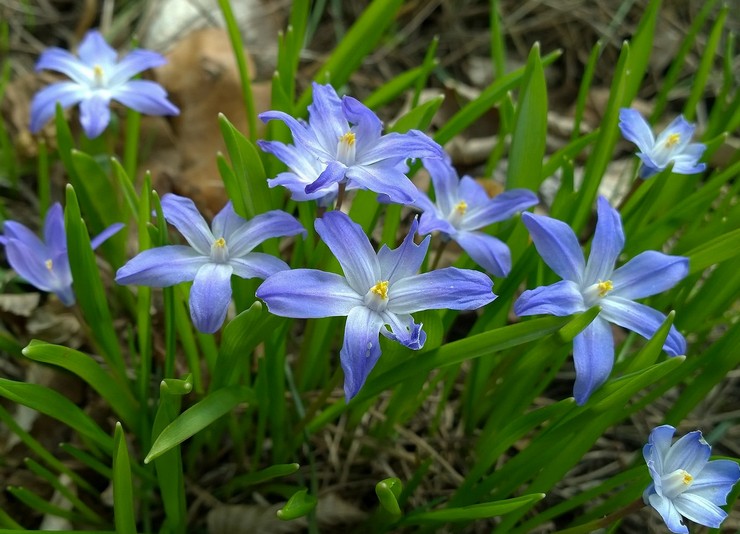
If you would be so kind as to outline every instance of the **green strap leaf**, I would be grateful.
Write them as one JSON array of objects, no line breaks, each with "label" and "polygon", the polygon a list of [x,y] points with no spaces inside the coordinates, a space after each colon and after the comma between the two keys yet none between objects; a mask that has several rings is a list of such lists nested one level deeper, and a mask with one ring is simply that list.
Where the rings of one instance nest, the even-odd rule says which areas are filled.
[{"label": "green strap leaf", "polygon": [[123,534],[136,534],[136,514],[134,504],[131,468],[127,446],[121,423],[116,423],[114,435],[113,470],[113,501],[116,532]]},{"label": "green strap leaf", "polygon": [[438,523],[462,521],[469,521],[494,517],[505,514],[522,507],[527,506],[539,501],[546,496],[542,493],[537,493],[519,497],[457,508],[451,508],[413,514],[408,515],[400,521],[400,524],[419,524]]}]

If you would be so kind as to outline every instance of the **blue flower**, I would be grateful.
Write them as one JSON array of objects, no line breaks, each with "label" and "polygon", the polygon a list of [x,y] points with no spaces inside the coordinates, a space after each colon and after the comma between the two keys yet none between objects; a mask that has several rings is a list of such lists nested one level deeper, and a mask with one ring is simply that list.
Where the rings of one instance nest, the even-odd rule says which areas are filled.
[{"label": "blue flower", "polygon": [[539,201],[535,194],[525,189],[513,189],[490,199],[482,186],[469,176],[459,179],[448,158],[441,160],[426,160],[424,164],[430,174],[434,186],[435,198],[434,204],[423,192],[418,196],[415,205],[423,211],[419,224],[419,233],[426,234],[435,231],[441,232],[443,239],[456,241],[470,256],[473,260],[495,276],[505,277],[511,269],[511,256],[508,246],[497,238],[476,230],[481,229],[493,223],[502,221],[511,217],[516,213],[536,205]]},{"label": "blue flower", "polygon": [[266,280],[257,290],[256,295],[265,301],[271,313],[281,316],[297,318],[316,318],[334,316],[347,316],[343,346],[340,352],[341,364],[345,374],[344,390],[348,401],[358,393],[381,354],[378,338],[379,333],[416,351],[423,347],[426,337],[421,324],[416,324],[410,314],[421,310],[446,308],[461,310],[473,310],[493,301],[492,282],[485,274],[476,271],[448,268],[416,275],[429,247],[429,236],[419,246],[412,241],[418,227],[415,220],[402,245],[392,250],[385,246],[376,254],[362,228],[341,211],[331,211],[315,221],[316,230],[340,263],[345,276],[311,269],[300,269],[279,272]]},{"label": "blue flower", "polygon": [[115,280],[120,284],[134,284],[155,287],[165,287],[193,280],[190,292],[190,310],[192,319],[197,329],[207,333],[215,333],[224,322],[231,298],[231,275],[235,274],[242,278],[265,278],[279,271],[290,268],[284,261],[270,255],[251,251],[267,238],[305,234],[305,230],[295,218],[279,209],[261,214],[247,221],[236,214],[230,202],[214,217],[210,229],[190,199],[167,193],[162,199],[162,209],[166,220],[177,228],[191,246],[171,245],[143,251],[118,270]]},{"label": "blue flower", "polygon": [[[0,244],[5,246],[8,261],[13,269],[35,287],[43,291],[55,293],[64,305],[71,306],[76,302],[72,286],[73,281],[68,256],[63,209],[59,203],[55,203],[49,209],[46,215],[43,232],[44,236],[43,241],[25,226],[14,221],[4,221],[3,226],[4,235],[0,236]],[[109,227],[91,241],[92,248],[95,249],[122,228],[123,224],[117,223]]]},{"label": "blue flower", "polygon": [[309,122],[300,121],[283,112],[271,111],[260,114],[262,121],[281,120],[291,129],[295,145],[286,145],[277,141],[258,141],[259,146],[265,151],[273,154],[290,168],[290,172],[270,182],[270,186],[283,185],[291,191],[295,200],[324,199],[331,195],[336,196],[338,184],[344,184],[351,188],[362,188],[386,195],[392,202],[411,203],[417,194],[415,187],[405,174],[405,161],[410,158],[443,158],[443,149],[421,131],[413,130],[403,134],[393,132],[382,136],[382,123],[372,111],[354,98],[345,95],[341,100],[331,86],[313,83],[314,101],[309,107]]},{"label": "blue flower", "polygon": [[[606,381],[612,369],[614,358],[614,344],[610,322],[633,331],[646,338],[651,338],[665,320],[664,314],[632,300],[653,295],[671,288],[688,274],[688,259],[652,251],[643,252],[618,269],[614,270],[615,263],[624,245],[624,236],[619,213],[611,207],[605,198],[599,196],[597,208],[598,220],[587,264],[573,229],[561,221],[547,217],[523,213],[522,218],[541,257],[563,280],[554,284],[525,291],[515,303],[514,312],[519,315],[548,314],[562,316],[582,312],[595,305],[600,306],[601,311],[591,324],[575,337],[573,350],[576,372],[574,395],[578,404],[585,403],[594,390]],[[686,339],[672,326],[662,349],[672,356],[686,353]]]},{"label": "blue flower", "polygon": [[688,527],[682,521],[681,516],[705,526],[718,529],[728,514],[718,507],[727,503],[727,495],[740,478],[740,467],[736,462],[728,460],[719,460],[709,461],[711,446],[704,440],[700,431],[690,432],[671,445],[671,441],[676,429],[668,424],[656,428],[651,432],[648,443],[643,447],[643,455],[653,481],[643,494],[643,500],[658,511],[672,533],[689,533]]},{"label": "blue flower", "polygon": [[115,100],[139,112],[151,115],[177,115],[180,111],[167,98],[166,91],[157,83],[145,80],[130,80],[134,76],[147,69],[159,66],[166,62],[164,57],[152,51],[136,49],[118,60],[116,51],[109,46],[98,31],[92,30],[85,35],[78,48],[79,59],[68,51],[55,47],[49,48],[42,53],[36,65],[36,70],[49,69],[66,75],[72,80],[52,84],[38,92],[32,100],[30,127],[32,133],[37,133],[54,114],[57,102],[65,109],[76,104],[80,103],[80,120],[84,131],[89,138],[95,138],[103,132],[110,120],[110,101]]},{"label": "blue flower", "polygon": [[649,125],[636,109],[622,108],[620,112],[620,121],[619,126],[625,138],[637,145],[640,151],[636,155],[641,159],[643,164],[640,171],[640,177],[645,179],[665,169],[669,164],[673,164],[672,172],[679,174],[695,174],[705,170],[706,164],[698,162],[706,148],[705,144],[697,143],[690,143],[695,127],[681,116],[673,120],[664,131],[655,138]]}]

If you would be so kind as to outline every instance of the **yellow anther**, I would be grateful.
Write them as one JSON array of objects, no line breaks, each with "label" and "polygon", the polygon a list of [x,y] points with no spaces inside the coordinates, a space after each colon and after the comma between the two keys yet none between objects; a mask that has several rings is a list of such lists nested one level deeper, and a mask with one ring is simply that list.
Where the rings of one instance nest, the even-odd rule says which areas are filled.
[{"label": "yellow anther", "polygon": [[354,145],[356,140],[356,136],[355,133],[350,131],[339,137],[339,141],[349,146],[353,146]]},{"label": "yellow anther", "polygon": [[372,287],[370,291],[380,296],[383,300],[387,300],[388,296],[387,297],[389,281],[379,281]]},{"label": "yellow anther", "polygon": [[670,148],[674,146],[679,143],[680,139],[680,134],[676,133],[674,133],[669,135],[665,142],[666,147]]},{"label": "yellow anther", "polygon": [[613,290],[613,284],[611,280],[601,281],[597,284],[599,295],[601,297],[606,296],[609,292]]},{"label": "yellow anther", "polygon": [[461,201],[456,204],[455,209],[460,215],[464,215],[467,210],[468,205],[465,201]]},{"label": "yellow anther", "polygon": [[224,238],[223,237],[219,237],[214,243],[215,246],[220,248],[224,248],[226,246],[226,242]]},{"label": "yellow anther", "polygon": [[693,478],[688,472],[684,471],[682,481],[684,485],[690,485],[693,480]]},{"label": "yellow anther", "polygon": [[45,262],[45,265],[48,270],[51,271],[53,266],[53,263],[51,259],[47,259]]}]

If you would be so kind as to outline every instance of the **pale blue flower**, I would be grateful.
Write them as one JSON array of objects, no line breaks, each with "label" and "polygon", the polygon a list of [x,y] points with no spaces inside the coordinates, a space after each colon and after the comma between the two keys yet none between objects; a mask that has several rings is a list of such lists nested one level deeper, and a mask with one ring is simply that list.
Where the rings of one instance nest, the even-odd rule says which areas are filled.
[{"label": "pale blue flower", "polygon": [[671,445],[675,428],[669,425],[663,425],[655,428],[650,434],[649,441],[643,448],[643,455],[653,481],[643,494],[643,501],[657,510],[671,532],[687,534],[689,530],[682,520],[682,516],[696,523],[718,529],[728,514],[718,506],[727,504],[727,496],[740,478],[740,466],[733,460],[719,460],[709,461],[711,446],[704,440],[700,431],[690,432]]},{"label": "pale blue flower", "polygon": [[313,199],[328,203],[327,197],[336,196],[338,184],[345,184],[347,188],[364,188],[388,197],[393,202],[411,204],[417,194],[416,189],[406,175],[404,162],[410,158],[443,158],[443,149],[422,132],[414,130],[404,133],[389,133],[382,136],[382,123],[372,111],[350,95],[339,98],[332,86],[313,83],[314,101],[309,107],[309,119],[307,123],[280,111],[269,111],[259,115],[263,121],[280,120],[290,128],[295,145],[289,145],[276,141],[258,141],[259,146],[265,151],[273,154],[291,170],[270,182],[270,186],[282,185],[289,189],[296,200]]},{"label": "pale blue flower", "polygon": [[532,192],[525,189],[513,189],[490,198],[483,187],[469,176],[459,178],[449,159],[425,160],[424,164],[430,174],[434,188],[435,202],[431,201],[424,193],[420,193],[414,205],[423,211],[419,224],[419,233],[423,235],[438,230],[444,240],[455,240],[472,259],[486,270],[496,276],[505,277],[511,269],[511,256],[508,246],[500,240],[479,230],[491,224],[505,220],[520,212],[537,204],[539,198]]},{"label": "pale blue flower", "polygon": [[32,100],[30,127],[31,133],[37,133],[54,115],[57,102],[65,109],[76,104],[80,103],[80,121],[87,136],[94,139],[106,129],[110,119],[109,101],[115,100],[134,110],[150,115],[177,115],[180,110],[168,100],[166,91],[157,83],[145,80],[131,80],[134,76],[147,69],[159,66],[166,62],[164,57],[152,51],[136,49],[119,59],[115,50],[109,46],[97,30],[91,30],[85,35],[78,48],[79,58],[67,51],[56,47],[49,48],[42,53],[36,65],[36,70],[53,70],[67,75],[72,80],[52,84],[38,92]]},{"label": "pale blue flower", "polygon": [[256,216],[248,221],[238,216],[229,202],[214,218],[210,228],[190,199],[167,193],[162,199],[162,209],[166,220],[177,228],[190,245],[169,245],[143,251],[118,270],[115,280],[120,284],[134,284],[155,287],[165,287],[192,280],[193,284],[190,291],[190,310],[192,319],[197,329],[208,334],[217,331],[224,322],[231,298],[231,277],[233,273],[242,278],[265,278],[279,271],[289,268],[287,264],[274,256],[252,250],[268,238],[305,234],[305,230],[295,218],[281,210],[273,210]]},{"label": "pale blue flower", "polygon": [[679,116],[675,119],[655,138],[649,125],[638,111],[624,107],[620,111],[620,119],[619,126],[625,138],[637,145],[640,151],[636,154],[642,161],[642,166],[640,170],[640,177],[645,179],[667,168],[669,164],[673,163],[672,172],[679,174],[694,174],[705,171],[706,164],[698,162],[707,147],[702,143],[690,143],[695,129],[694,125],[686,121],[683,116]]},{"label": "pale blue flower", "polygon": [[338,260],[345,276],[312,269],[299,269],[279,272],[269,278],[258,288],[256,295],[265,301],[270,312],[280,316],[296,318],[316,318],[334,316],[347,316],[344,339],[340,354],[341,364],[345,374],[344,388],[347,400],[355,396],[381,355],[378,333],[416,351],[423,347],[426,337],[421,324],[415,323],[411,314],[421,310],[446,308],[460,310],[473,310],[493,301],[492,282],[485,274],[476,271],[448,268],[416,275],[429,247],[429,236],[419,246],[412,241],[417,229],[417,221],[413,223],[409,233],[398,248],[392,250],[384,245],[377,254],[361,227],[340,211],[330,211],[314,222],[316,230]]},{"label": "pale blue flower", "polygon": [[[43,241],[25,226],[14,221],[4,221],[3,226],[3,234],[0,238],[0,244],[5,246],[8,261],[13,269],[23,278],[40,290],[54,293],[65,306],[72,306],[75,302],[75,296],[72,287],[73,280],[69,262],[63,210],[59,203],[54,203],[49,209],[46,215],[43,232]],[[116,222],[90,241],[93,250],[125,226]]]},{"label": "pale blue flower", "polygon": [[[575,337],[573,353],[576,371],[574,395],[578,404],[585,403],[594,390],[607,380],[614,362],[614,343],[610,323],[624,327],[648,339],[652,337],[666,318],[663,314],[633,300],[650,296],[672,288],[688,274],[688,258],[651,251],[643,252],[618,269],[614,269],[616,261],[624,246],[624,236],[619,213],[611,207],[605,198],[599,197],[597,205],[598,219],[589,257],[586,263],[577,238],[572,229],[564,222],[544,216],[523,213],[522,218],[541,257],[563,281],[523,292],[515,304],[514,310],[517,315],[549,314],[563,316],[585,311],[593,306],[599,305],[601,311],[591,324]],[[672,356],[685,354],[686,342],[682,335],[672,326],[662,349]]]}]

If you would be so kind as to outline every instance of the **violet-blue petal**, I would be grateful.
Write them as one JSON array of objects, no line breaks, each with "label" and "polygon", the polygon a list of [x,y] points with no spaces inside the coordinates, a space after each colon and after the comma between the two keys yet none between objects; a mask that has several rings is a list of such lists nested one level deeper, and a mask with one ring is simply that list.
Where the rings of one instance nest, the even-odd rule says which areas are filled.
[{"label": "violet-blue petal", "polygon": [[497,238],[481,232],[467,231],[459,231],[452,237],[476,263],[492,274],[499,277],[503,277],[507,276],[511,269],[511,255],[508,246],[503,242]]},{"label": "violet-blue petal", "polygon": [[[706,164],[697,162],[701,155],[697,156],[687,152],[689,148],[697,146],[700,147],[702,154],[706,146],[699,144],[693,144],[683,151],[685,152],[673,157],[673,165],[672,172],[678,174],[694,174],[702,172],[706,169]],[[699,150],[692,148],[692,153]]]},{"label": "violet-blue petal", "polygon": [[632,300],[654,295],[670,289],[688,275],[689,269],[689,259],[684,257],[667,255],[656,251],[646,251],[636,256],[613,273],[610,278],[614,288],[610,295]]},{"label": "violet-blue petal", "polygon": [[597,223],[589,257],[585,270],[583,281],[584,285],[589,285],[608,280],[612,273],[617,259],[624,246],[624,235],[620,216],[617,210],[613,208],[603,196],[599,196],[597,202]]},{"label": "violet-blue petal", "polygon": [[66,249],[66,236],[64,222],[64,215],[62,206],[56,201],[48,210],[45,217],[44,228],[44,241],[48,247],[52,247],[58,250]]},{"label": "violet-blue petal", "polygon": [[652,461],[655,462],[657,470],[661,473],[665,470],[663,465],[664,459],[668,452],[671,446],[673,436],[675,432],[675,428],[669,425],[662,425],[653,429],[650,434],[648,444],[646,444],[643,450],[643,455],[646,462]]},{"label": "violet-blue petal", "polygon": [[350,96],[344,96],[341,101],[342,112],[349,122],[355,125],[353,129],[357,136],[358,152],[365,146],[374,144],[381,136],[382,128],[382,123],[375,113],[356,99]]},{"label": "violet-blue petal", "polygon": [[619,114],[619,126],[625,139],[632,142],[643,152],[649,152],[655,143],[654,137],[651,129],[649,125],[638,111],[627,108],[621,108]]},{"label": "violet-blue petal", "polygon": [[532,239],[538,252],[547,265],[562,278],[581,284],[583,280],[583,275],[585,264],[582,251],[574,232],[566,223],[550,217],[535,215],[525,212],[522,216],[522,220],[529,231]]},{"label": "violet-blue petal", "polygon": [[136,75],[148,69],[164,65],[167,61],[164,56],[154,51],[139,49],[134,49],[126,55],[113,67],[108,79],[108,84],[112,87],[128,81]]},{"label": "violet-blue petal", "polygon": [[17,239],[33,249],[39,254],[39,257],[49,254],[47,246],[39,237],[24,225],[15,221],[7,220],[3,222],[3,228],[5,235],[8,240],[13,239]]},{"label": "violet-blue petal", "polygon": [[98,30],[90,30],[84,36],[78,48],[78,55],[83,62],[88,65],[96,65],[105,66],[114,63],[117,58],[117,52],[111,47],[108,44]]},{"label": "violet-blue petal", "polygon": [[663,497],[662,497],[656,493],[649,495],[649,503],[661,516],[669,530],[676,534],[688,534],[689,532],[687,527],[683,522],[681,516],[671,500]]},{"label": "violet-blue petal", "polygon": [[215,239],[209,227],[191,199],[170,193],[163,195],[161,202],[162,208],[165,219],[177,229],[194,249],[198,251],[201,255],[210,256],[211,250],[211,246]]},{"label": "violet-blue petal", "polygon": [[363,306],[357,306],[349,311],[346,322],[343,345],[340,354],[340,362],[345,375],[344,390],[347,403],[357,394],[364,384],[368,376],[380,357],[381,353],[379,341],[379,332],[384,320],[375,312]]},{"label": "violet-blue petal", "polygon": [[88,138],[93,139],[99,136],[106,128],[110,121],[109,99],[100,92],[95,92],[80,102],[80,122],[85,133]]},{"label": "violet-blue petal", "polygon": [[[290,191],[292,200],[299,201],[316,201],[318,206],[323,207],[327,207],[331,205],[338,195],[338,185],[335,183],[325,188],[319,189],[310,194],[305,192],[306,187],[310,182],[305,179],[300,175],[293,172],[283,172],[278,174],[275,178],[268,179],[268,186],[271,188],[278,186],[284,187]],[[316,180],[314,177],[311,181]]]},{"label": "violet-blue petal", "polygon": [[444,153],[442,148],[430,138],[418,130],[411,130],[406,133],[391,132],[383,136],[372,146],[357,155],[357,164],[368,165],[386,160],[405,160],[409,158],[442,158]]},{"label": "violet-blue petal", "polygon": [[357,165],[348,168],[346,174],[347,178],[355,181],[362,187],[380,194],[385,194],[393,202],[403,204],[412,204],[418,193],[416,188],[408,177],[394,166],[384,162],[365,167]]},{"label": "violet-blue petal", "polygon": [[457,201],[458,176],[456,171],[452,165],[448,156],[444,158],[431,158],[423,160],[424,165],[429,173],[434,188],[435,202],[439,207],[442,215],[445,216],[450,213]]},{"label": "violet-blue petal", "polygon": [[410,314],[397,314],[386,311],[381,314],[385,324],[390,325],[391,330],[384,328],[380,328],[380,333],[385,337],[395,341],[413,350],[419,350],[423,347],[427,337],[420,323],[416,323]]},{"label": "violet-blue petal", "polygon": [[673,499],[673,503],[679,513],[686,518],[699,524],[713,528],[719,528],[728,514],[716,505],[708,500],[689,491],[687,491]]},{"label": "violet-blue petal", "polygon": [[377,256],[361,226],[353,221],[345,214],[339,211],[329,211],[321,218],[314,222],[316,230],[339,262],[350,286],[359,294],[364,296],[367,291],[380,280],[380,267]]},{"label": "violet-blue petal", "polygon": [[[437,231],[444,233],[448,235],[453,235],[457,233],[457,229],[446,219],[439,216],[435,208],[424,212],[423,212],[420,218],[418,232],[422,235],[428,234]],[[419,204],[417,198],[417,207]]]},{"label": "violet-blue petal", "polygon": [[291,236],[299,234],[306,234],[305,228],[291,215],[281,210],[272,210],[255,216],[231,234],[226,236],[227,244],[231,257],[237,257],[247,253],[269,238]]},{"label": "violet-blue petal", "polygon": [[665,168],[665,166],[661,166],[654,162],[650,155],[642,153],[637,153],[637,156],[641,159],[642,163],[639,172],[639,177],[642,179],[647,179],[651,177],[659,172]]},{"label": "violet-blue petal", "polygon": [[430,236],[428,236],[418,245],[415,244],[414,239],[418,226],[418,220],[414,219],[409,232],[400,246],[395,249],[391,249],[384,245],[382,246],[377,255],[380,267],[380,279],[389,281],[390,285],[401,279],[414,275],[418,272],[425,257],[430,243]]},{"label": "violet-blue petal", "polygon": [[679,469],[682,469],[690,473],[699,473],[704,466],[708,461],[711,454],[711,446],[704,440],[701,431],[688,432],[673,444],[663,459],[663,473],[667,474]]},{"label": "violet-blue petal", "polygon": [[53,292],[65,306],[69,307],[75,304],[76,300],[75,295],[73,289],[71,285],[66,286],[62,287],[52,290]]},{"label": "violet-blue petal", "polygon": [[308,194],[312,194],[319,190],[328,188],[343,181],[347,173],[347,167],[342,163],[338,161],[329,161],[329,162],[325,169],[321,172],[316,180],[305,187],[305,192]]},{"label": "violet-blue petal", "polygon": [[207,257],[203,256],[190,247],[179,245],[170,245],[150,249],[143,251],[129,261],[117,271],[116,282],[120,284],[131,284],[155,287],[167,287],[183,282],[193,280],[199,269],[209,261]]},{"label": "violet-blue petal", "polygon": [[352,308],[363,305],[363,298],[350,287],[345,278],[337,274],[311,269],[295,269],[278,272],[266,279],[256,291],[256,296],[265,301],[270,312],[279,316],[295,318],[317,318],[347,315]]},{"label": "violet-blue petal", "polygon": [[37,288],[43,291],[52,291],[56,284],[54,283],[55,277],[51,270],[46,268],[45,262],[51,258],[45,256],[46,250],[37,246],[33,246],[21,240],[11,238],[6,240],[6,255],[9,263],[18,274]]},{"label": "violet-blue petal", "polygon": [[497,297],[492,290],[493,284],[490,278],[481,272],[471,270],[449,267],[416,275],[399,280],[388,288],[388,310],[394,313],[401,314],[413,313],[422,310],[437,309],[472,310],[477,309],[491,302]]},{"label": "violet-blue petal", "polygon": [[334,150],[330,152],[318,141],[313,132],[309,129],[305,123],[301,122],[284,112],[278,111],[268,111],[257,115],[265,123],[271,120],[279,120],[285,123],[291,131],[295,144],[307,149],[313,151],[319,156],[327,161],[333,159],[336,151],[336,143]]},{"label": "violet-blue petal", "polygon": [[707,463],[698,474],[694,474],[694,480],[692,481],[690,489],[692,494],[700,496],[719,506],[727,503],[727,497],[729,493],[740,478],[740,467],[736,461],[728,460],[715,460]]},{"label": "violet-blue petal", "polygon": [[490,224],[508,219],[518,213],[536,205],[539,201],[536,194],[526,189],[512,189],[502,193],[475,209],[469,209],[464,218],[463,217],[462,228],[472,230],[481,228]]},{"label": "violet-blue petal", "polygon": [[[214,217],[211,224],[211,229],[212,233],[215,238],[222,237],[226,238],[231,236],[236,231],[242,227],[247,221],[238,215],[234,210],[232,202],[228,201],[225,205]],[[231,250],[232,245],[227,238],[227,244]]]},{"label": "violet-blue petal", "polygon": [[234,269],[234,274],[244,279],[257,278],[264,279],[280,271],[288,270],[289,266],[285,262],[278,258],[268,254],[256,252],[251,252],[242,257],[234,257],[230,258],[229,263]]},{"label": "violet-blue petal", "polygon": [[315,181],[319,176],[325,166],[313,154],[294,145],[287,145],[278,141],[268,141],[258,140],[256,144],[264,151],[274,155],[288,167],[293,172],[304,181],[303,187]]},{"label": "violet-blue petal", "polygon": [[514,304],[514,312],[519,316],[546,314],[557,316],[566,316],[586,310],[583,297],[577,285],[569,280],[563,280],[554,284],[524,291]]},{"label": "violet-blue petal", "polygon": [[585,329],[574,338],[573,354],[576,372],[576,378],[574,386],[574,396],[578,405],[583,405],[595,390],[605,383],[611,372],[614,361],[614,342],[610,324],[599,315]]},{"label": "violet-blue petal", "polygon": [[471,211],[474,213],[488,204],[492,200],[485,188],[478,181],[465,174],[460,180],[458,184],[457,193],[458,199],[466,201],[467,209],[464,219],[467,219]]},{"label": "violet-blue petal", "polygon": [[[608,295],[600,301],[602,309],[601,316],[611,322],[635,332],[647,339],[651,339],[666,319],[665,315],[645,305],[620,297]],[[672,356],[686,354],[686,339],[671,325],[668,336],[662,349]]]},{"label": "violet-blue petal", "polygon": [[98,235],[91,239],[91,248],[94,250],[98,248],[101,244],[121,230],[125,225],[121,223],[114,223],[105,229]]},{"label": "violet-blue petal", "polygon": [[86,97],[86,90],[76,83],[67,81],[52,84],[42,89],[34,95],[31,103],[29,128],[32,133],[36,133],[55,115],[56,105],[58,102],[64,110],[65,109],[79,102]]},{"label": "violet-blue petal", "polygon": [[132,80],[110,90],[111,97],[128,107],[136,111],[149,115],[179,115],[179,109],[167,99],[167,93],[162,86],[155,82],[147,80]]},{"label": "violet-blue petal", "polygon": [[81,85],[87,85],[90,79],[91,69],[68,51],[57,47],[51,47],[42,52],[35,66],[35,71],[48,70],[59,72],[66,75],[76,82]]},{"label": "violet-blue petal", "polygon": [[695,130],[695,126],[684,119],[683,115],[679,115],[660,133],[656,139],[655,144],[656,147],[661,147],[667,144],[668,138],[673,135],[679,135],[678,143],[672,147],[672,153],[682,153],[685,147],[689,144]]},{"label": "violet-blue petal", "polygon": [[348,132],[350,128],[348,122],[343,113],[341,101],[333,87],[329,84],[322,85],[315,82],[312,84],[313,100],[308,107],[310,126],[327,154],[331,154],[336,151],[339,138]]},{"label": "violet-blue petal", "polygon": [[206,333],[215,333],[221,326],[225,319],[231,299],[231,277],[233,270],[229,264],[206,263],[196,273],[190,292],[190,313],[194,324],[199,331]]}]

